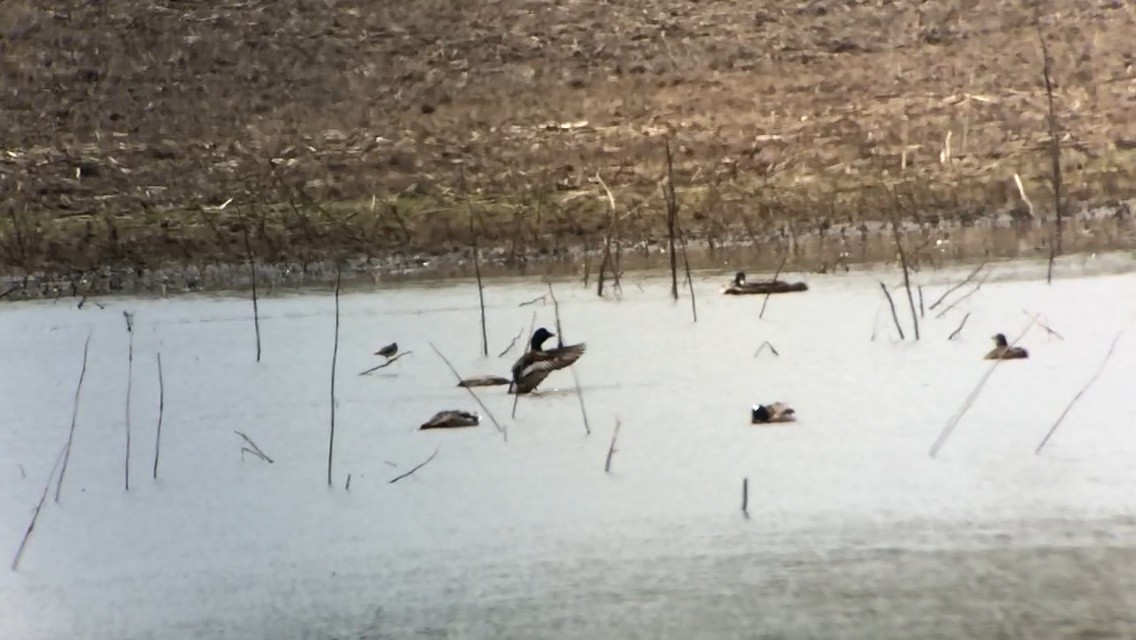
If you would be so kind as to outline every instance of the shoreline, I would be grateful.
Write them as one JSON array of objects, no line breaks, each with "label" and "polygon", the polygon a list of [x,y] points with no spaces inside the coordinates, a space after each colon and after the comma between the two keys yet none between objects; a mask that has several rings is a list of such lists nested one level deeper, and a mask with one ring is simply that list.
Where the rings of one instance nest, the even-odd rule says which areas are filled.
[{"label": "shoreline", "polygon": [[[758,236],[718,238],[690,237],[687,252],[692,270],[774,272],[784,259],[783,273],[828,273],[865,265],[897,261],[894,239],[886,222],[839,225],[798,235],[788,235],[783,230]],[[8,301],[116,295],[167,296],[189,293],[223,293],[249,290],[252,280],[247,261],[173,261],[154,269],[113,267],[58,273],[25,273],[10,269],[0,277],[0,301]],[[1009,216],[987,218],[974,225],[901,223],[901,237],[913,268],[945,266],[980,259],[1047,258],[1052,223],[1024,225]],[[387,285],[474,277],[471,246],[435,252],[392,252],[383,258],[355,256],[340,260],[344,286]],[[482,277],[588,277],[594,283],[604,250],[593,242],[564,243],[556,251],[530,251],[519,254],[505,242],[479,248]],[[1136,249],[1136,221],[1125,204],[1082,212],[1065,221],[1061,256]],[[323,259],[305,263],[297,261],[256,261],[256,279],[263,296],[279,290],[298,290],[335,284],[337,260]],[[666,238],[646,237],[634,241],[623,239],[611,248],[613,262],[622,274],[669,267]],[[676,245],[680,268],[683,249]]]}]

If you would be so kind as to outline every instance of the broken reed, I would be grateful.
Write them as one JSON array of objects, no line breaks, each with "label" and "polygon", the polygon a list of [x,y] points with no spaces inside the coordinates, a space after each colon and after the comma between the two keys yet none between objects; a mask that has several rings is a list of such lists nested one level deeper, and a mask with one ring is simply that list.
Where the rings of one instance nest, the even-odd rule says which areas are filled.
[{"label": "broken reed", "polygon": [[[587,436],[591,434],[590,426],[588,418],[582,389],[579,382],[577,373],[574,367],[570,367],[571,372],[574,382],[574,387],[578,400],[582,417],[583,424]],[[549,295],[553,301],[558,347],[564,347],[564,338],[560,318],[558,301],[554,293],[551,282],[548,282]],[[515,396],[514,409],[516,405],[516,398]],[[515,394],[516,397],[521,394]]]},{"label": "broken reed", "polygon": [[[935,458],[953,431],[975,402],[989,379],[1000,364],[1007,361],[997,358],[985,373],[957,411],[948,421],[933,444],[929,452],[930,458]],[[1035,314],[1027,325],[1008,346],[1015,346],[1034,324],[1039,317]]]},{"label": "broken reed", "polygon": [[124,471],[124,491],[130,491],[130,464],[131,442],[131,407],[134,333],[133,335],[133,314],[123,310],[123,315],[129,336],[128,351],[128,377],[125,404],[125,448]]},{"label": "broken reed", "polygon": [[392,484],[409,476],[425,466],[437,456],[439,450],[437,447],[434,452],[425,460],[404,473],[397,476],[388,481],[388,484]]},{"label": "broken reed", "polygon": [[673,177],[673,160],[669,138],[664,141],[666,162],[666,178],[663,187],[663,194],[666,207],[666,221],[668,232],[668,246],[670,266],[672,278],[672,298],[677,301],[678,297],[677,270],[675,239],[678,205],[675,193]]},{"label": "broken reed", "polygon": [[153,468],[152,476],[155,481],[158,476],[161,437],[164,411],[164,383],[161,356],[160,351],[157,354],[157,368],[159,387],[159,410],[156,433]]},{"label": "broken reed", "polygon": [[[597,281],[597,295],[602,298],[607,268],[611,269],[614,281],[614,288],[621,291],[620,282],[619,266],[615,264],[611,249],[613,239],[618,221],[614,196],[598,172],[595,177],[605,191],[609,206],[609,217],[608,226],[605,236],[604,246]],[[585,287],[587,284],[587,272],[585,272]]]},{"label": "broken reed", "polygon": [[[507,431],[496,419],[488,408],[471,388],[471,387],[463,387],[474,399],[485,412],[497,429],[503,436],[503,438],[507,443],[508,439]],[[459,383],[462,382],[463,378],[448,360],[435,345],[431,341],[430,345],[433,350],[443,361],[453,374]]]},{"label": "broken reed", "polygon": [[242,228],[247,261],[249,265],[251,280],[251,288],[252,302],[254,314],[254,324],[256,348],[256,361],[260,363],[261,357],[261,341],[259,323],[257,278],[255,258],[252,251],[249,236],[248,226],[246,223]]},{"label": "broken reed", "polygon": [[901,340],[905,340],[905,335],[901,326],[893,300],[887,287],[883,282],[879,282],[880,285],[887,299],[893,319]]},{"label": "broken reed", "polygon": [[483,357],[488,357],[488,344],[486,322],[486,317],[483,284],[480,269],[479,252],[477,240],[477,235],[474,222],[474,212],[471,204],[467,197],[466,203],[469,216],[469,225],[474,265],[479,297],[480,319],[482,339],[482,353]]},{"label": "broken reed", "polygon": [[621,426],[621,421],[617,416],[617,420],[607,454],[605,464],[605,473],[611,473],[611,467],[614,454],[617,450],[616,448],[617,440]]},{"label": "broken reed", "polygon": [[14,556],[11,566],[12,571],[18,571],[19,564],[31,535],[34,530],[40,514],[46,502],[52,481],[56,477],[56,472],[59,468],[65,452],[69,447],[70,441],[70,437],[68,443],[62,447],[57,457],[42,491],[41,496],[33,512],[32,517]]},{"label": "broken reed", "polygon": [[[778,266],[772,280],[775,284],[787,260],[789,253],[787,249],[786,249]],[[767,304],[772,294],[772,288],[765,294],[760,312],[759,313],[759,319],[763,319]]]},{"label": "broken reed", "polygon": [[689,262],[687,251],[687,237],[685,232],[682,232],[682,253],[686,280],[690,293],[693,322],[697,323],[698,319],[695,294],[693,284]]},{"label": "broken reed", "polygon": [[1117,333],[1104,357],[1095,373],[1070,401],[1057,419],[1035,449],[1035,455],[1040,455],[1044,447],[1054,434],[1067,415],[1082,396],[1097,380],[1103,372],[1108,362],[1111,358],[1120,339],[1123,333],[1123,329]]},{"label": "broken reed", "polygon": [[73,412],[68,437],[65,444],[63,457],[55,492],[54,501],[60,503],[61,492],[70,456],[77,419],[81,389],[85,378],[85,374],[87,369],[89,346],[91,335],[89,332],[84,345],[81,371],[77,384],[73,402]]},{"label": "broken reed", "polygon": [[1062,194],[1063,190],[1059,129],[1054,100],[1052,76],[1052,61],[1041,25],[1040,4],[1035,9],[1035,24],[1043,56],[1042,72],[1047,96],[1048,113],[1047,122],[1050,141],[1051,179],[1052,183],[1056,226],[1051,238],[1047,275],[1047,283],[1051,283],[1055,259],[1061,251],[1063,218]]},{"label": "broken reed", "polygon": [[339,339],[340,319],[340,308],[341,266],[337,261],[336,270],[336,276],[334,296],[335,312],[335,321],[330,378],[330,403],[329,438],[327,464],[327,485],[332,487],[332,475],[335,429],[336,399],[335,395],[337,360]]}]

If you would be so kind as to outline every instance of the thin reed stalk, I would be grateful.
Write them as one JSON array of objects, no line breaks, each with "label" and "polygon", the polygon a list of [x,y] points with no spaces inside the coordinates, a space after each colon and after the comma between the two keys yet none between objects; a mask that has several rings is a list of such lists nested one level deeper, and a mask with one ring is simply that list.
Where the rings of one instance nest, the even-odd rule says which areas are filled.
[{"label": "thin reed stalk", "polygon": [[1052,183],[1056,226],[1051,238],[1047,275],[1047,283],[1051,283],[1055,259],[1061,253],[1063,220],[1063,184],[1061,164],[1061,150],[1059,128],[1056,112],[1052,74],[1052,61],[1041,25],[1040,9],[1035,7],[1036,14],[1035,24],[1043,56],[1043,65],[1042,69],[1047,98],[1048,113],[1047,120],[1050,141],[1051,179]]},{"label": "thin reed stalk", "polygon": [[87,369],[89,346],[91,335],[89,332],[84,345],[81,371],[74,396],[72,418],[68,436],[64,450],[63,458],[55,493],[54,500],[57,504],[60,502],[62,488],[71,452],[77,419],[81,389],[85,378],[85,374]]},{"label": "thin reed stalk", "polygon": [[928,307],[931,311],[939,306],[951,293],[964,286],[969,282],[985,267],[986,263],[982,261],[975,269],[970,272],[964,280],[953,286],[945,292],[934,302]]},{"label": "thin reed stalk", "polygon": [[393,484],[411,475],[425,466],[435,458],[439,452],[439,448],[436,448],[434,452],[426,459],[406,472],[395,477],[388,481],[388,484]]},{"label": "thin reed stalk", "polygon": [[125,311],[123,313],[129,337],[128,350],[128,381],[126,393],[125,408],[125,448],[124,471],[124,491],[130,491],[130,466],[131,444],[131,407],[132,385],[133,355],[133,347],[134,335],[132,330],[133,326],[133,314]]},{"label": "thin reed stalk", "polygon": [[621,426],[621,422],[618,417],[616,423],[607,454],[605,464],[605,472],[610,474],[613,457],[617,450],[616,448],[617,440]]},{"label": "thin reed stalk", "polygon": [[262,352],[259,322],[257,276],[255,257],[252,251],[247,223],[243,228],[243,234],[246,254],[250,269],[252,302],[254,314],[254,323],[256,350],[256,361],[260,363]]},{"label": "thin reed stalk", "polygon": [[1040,455],[1042,450],[1054,434],[1060,425],[1073,407],[1084,394],[1100,377],[1113,354],[1118,343],[1123,333],[1123,329],[1117,333],[1108,350],[1095,373],[1070,401],[1057,419],[1035,449],[1035,455]]},{"label": "thin reed stalk", "polygon": [[13,572],[18,571],[18,567],[31,535],[34,530],[41,512],[46,502],[52,481],[55,479],[56,473],[60,466],[66,451],[69,447],[69,441],[61,449],[55,461],[36,507],[33,512],[32,517],[14,556],[11,566]]},{"label": "thin reed stalk", "polygon": [[[1005,360],[998,359],[994,361],[960,407],[943,428],[929,452],[930,458],[935,458],[961,420],[973,405],[993,373]],[[1013,347],[1036,322],[1038,316],[1034,315],[1030,322],[1013,341],[1008,344]]]},{"label": "thin reed stalk", "polygon": [[748,511],[748,477],[744,477],[742,485],[742,503],[741,508],[743,515],[746,519],[750,519],[750,515]]},{"label": "thin reed stalk", "polygon": [[[773,282],[776,282],[786,262],[790,252],[786,250],[783,255],[773,276]],[[759,319],[763,319],[767,304],[772,294],[772,289],[765,294],[760,312],[759,313]]]},{"label": "thin reed stalk", "polygon": [[970,312],[967,312],[962,319],[960,323],[954,331],[949,335],[948,340],[952,340],[959,335],[966,323],[970,315]]},{"label": "thin reed stalk", "polygon": [[469,225],[471,237],[475,274],[477,282],[479,298],[480,317],[482,340],[482,353],[483,357],[488,357],[488,346],[485,305],[484,296],[484,289],[480,270],[479,253],[477,238],[474,222],[474,212],[468,198],[466,202],[469,215]]},{"label": "thin reed stalk", "polygon": [[673,166],[673,160],[669,137],[665,142],[666,172],[666,179],[663,189],[663,194],[667,212],[666,221],[668,232],[668,245],[670,266],[672,278],[672,298],[678,301],[677,263],[675,239],[677,222],[678,208],[674,185]]},{"label": "thin reed stalk", "polygon": [[682,231],[682,253],[686,280],[690,294],[692,315],[694,324],[698,321],[695,292],[693,285],[687,250],[687,240],[686,233]]},{"label": "thin reed stalk", "polygon": [[333,342],[333,350],[330,377],[330,407],[329,430],[329,439],[327,465],[327,485],[332,487],[333,456],[334,448],[336,405],[336,395],[335,391],[340,322],[340,299],[341,277],[341,265],[337,262],[334,297],[335,307],[335,324]]},{"label": "thin reed stalk", "polygon": [[159,412],[157,424],[153,467],[152,476],[155,481],[158,477],[160,450],[162,428],[164,413],[164,381],[162,367],[161,355],[159,351],[157,354],[157,366],[159,386]]},{"label": "thin reed stalk", "polygon": [[905,336],[901,326],[893,300],[888,289],[884,283],[880,281],[880,285],[887,299],[893,319],[901,340],[905,340]]},{"label": "thin reed stalk", "polygon": [[[591,434],[590,426],[588,418],[582,389],[580,385],[576,371],[573,366],[570,370],[573,377],[575,391],[580,407],[584,427],[587,435]],[[558,347],[564,347],[564,338],[560,318],[558,301],[554,293],[551,282],[548,282],[549,295],[553,301]],[[516,397],[520,394],[515,394],[514,403],[515,409]]]},{"label": "thin reed stalk", "polygon": [[[507,431],[497,420],[492,413],[475,392],[469,387],[462,387],[468,392],[485,412],[497,429],[503,435],[504,441],[508,441]],[[431,347],[435,352],[444,362],[451,371],[460,384],[463,379],[450,362],[433,343],[429,343]]]}]

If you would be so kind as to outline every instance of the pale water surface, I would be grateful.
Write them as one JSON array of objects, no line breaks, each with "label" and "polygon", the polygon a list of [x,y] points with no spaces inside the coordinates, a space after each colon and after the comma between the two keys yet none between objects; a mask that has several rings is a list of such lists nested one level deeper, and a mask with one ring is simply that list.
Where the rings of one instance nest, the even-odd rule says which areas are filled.
[{"label": "pale water surface", "polygon": [[[574,281],[555,284],[566,338],[589,347],[576,367],[592,434],[586,435],[571,371],[553,373],[542,397],[520,399],[515,420],[503,387],[479,392],[508,433],[507,443],[487,419],[476,429],[421,433],[415,427],[443,407],[480,410],[428,344],[432,341],[463,374],[506,373],[520,346],[495,357],[529,322],[555,327],[552,305],[517,306],[548,291],[535,278],[489,281],[486,293],[491,357],[481,358],[476,287],[467,280],[342,294],[333,489],[325,484],[334,303],[325,292],[262,299],[263,361],[256,364],[250,303],[238,298],[104,299],[105,310],[65,300],[5,305],[0,315],[0,549],[13,555],[68,432],[83,342],[91,334],[90,361],[61,502],[46,504],[18,572],[0,571],[0,639],[151,638],[1136,638],[1136,453],[1135,334],[1125,333],[1098,381],[1082,397],[1040,457],[1033,449],[1075,394],[1092,378],[1115,335],[1136,320],[1136,275],[1127,256],[1064,259],[1051,286],[1038,263],[1000,263],[983,288],[938,320],[928,309],[919,342],[899,342],[878,282],[899,283],[895,270],[808,277],[810,292],[773,297],[760,321],[761,297],[718,296],[724,274],[695,274],[699,321],[692,323],[688,297],[672,303],[666,277],[630,275],[620,300],[601,300]],[[1019,334],[1036,312],[1061,339],[1034,325],[1022,339],[1032,358],[1000,365],[935,460],[927,449],[985,373],[991,333]],[[122,310],[135,311],[132,490],[122,491],[127,345]],[[789,401],[801,415],[794,426],[751,427],[750,404]],[[162,352],[165,404],[160,479],[150,479],[158,401],[156,355]],[[916,273],[928,306],[969,267]],[[368,377],[355,374],[381,361],[370,353],[393,339],[413,354]],[[246,433],[276,462],[242,459],[236,429]],[[602,469],[617,419],[622,425],[610,475]],[[436,459],[395,485],[387,482],[438,450]],[[906,296],[894,292],[905,331],[911,332]],[[742,478],[749,478],[749,520],[740,511]],[[764,340],[781,354],[752,355]],[[945,339],[970,314],[958,340]]]}]

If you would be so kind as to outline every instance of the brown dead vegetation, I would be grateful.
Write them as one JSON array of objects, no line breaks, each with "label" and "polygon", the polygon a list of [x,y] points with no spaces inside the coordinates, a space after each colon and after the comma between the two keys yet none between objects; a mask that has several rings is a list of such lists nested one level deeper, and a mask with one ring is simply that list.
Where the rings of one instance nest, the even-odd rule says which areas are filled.
[{"label": "brown dead vegetation", "polygon": [[[888,187],[901,198],[909,221],[969,223],[1003,212],[1032,223],[1013,180],[1018,174],[1032,203],[1050,203],[1047,108],[1033,4],[967,0],[912,5],[878,0],[772,0],[758,4],[727,1],[455,0],[243,0],[239,2],[7,0],[0,4],[0,105],[6,129],[0,145],[0,269],[8,273],[85,271],[108,265],[142,270],[171,262],[243,260],[245,231],[260,262],[300,262],[416,251],[439,252],[469,247],[471,231],[485,244],[510,247],[512,257],[602,242],[610,215],[600,173],[627,213],[620,233],[633,241],[665,237],[665,216],[657,196],[664,136],[671,138],[686,232],[713,243],[731,234],[785,238],[886,217]],[[1052,61],[1068,212],[1136,197],[1136,9],[1110,0],[1041,4],[1042,25]],[[466,195],[478,209],[478,229],[467,225]],[[1053,217],[1041,204],[1035,217]]]}]

